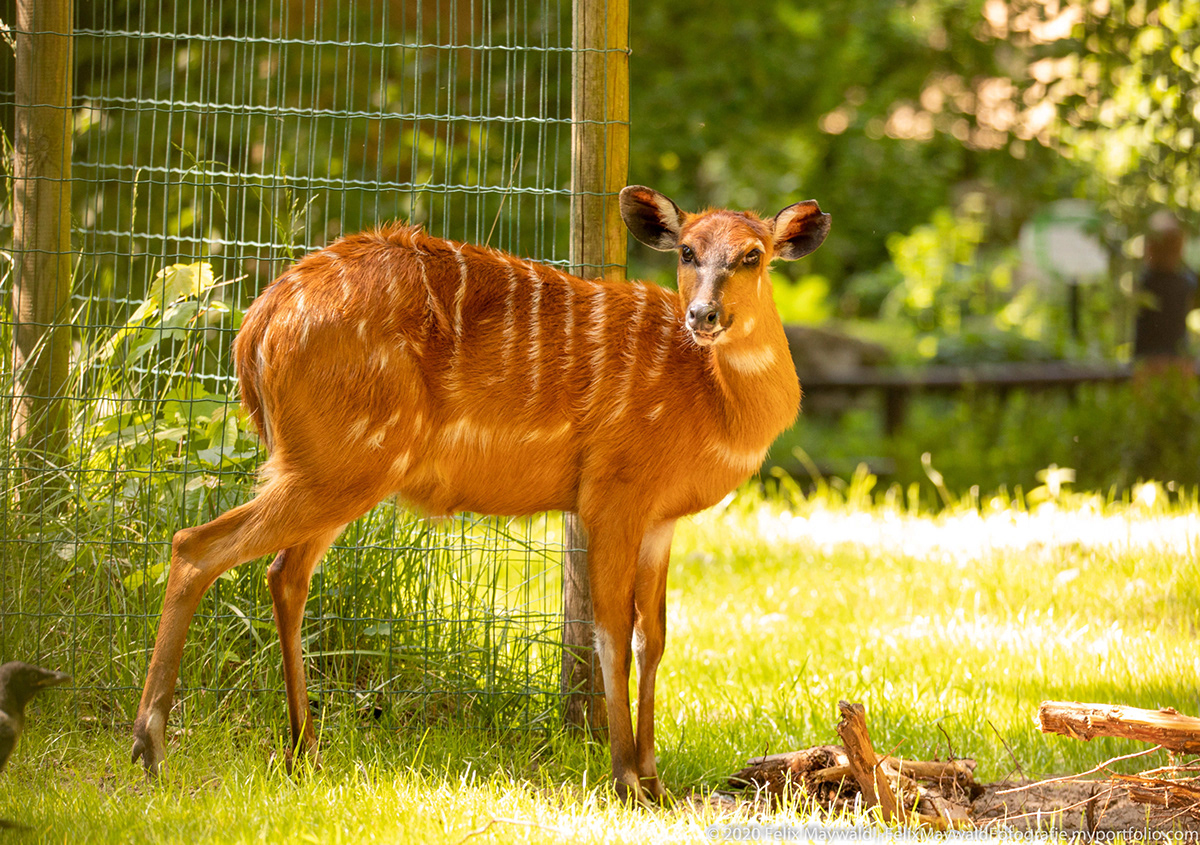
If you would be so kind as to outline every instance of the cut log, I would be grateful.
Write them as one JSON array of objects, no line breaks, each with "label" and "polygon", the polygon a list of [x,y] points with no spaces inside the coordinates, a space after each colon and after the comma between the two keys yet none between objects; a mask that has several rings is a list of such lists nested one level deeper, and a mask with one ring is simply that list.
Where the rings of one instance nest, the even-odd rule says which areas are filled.
[{"label": "cut log", "polygon": [[1064,735],[1086,741],[1098,736],[1122,737],[1160,745],[1168,750],[1185,753],[1200,753],[1200,719],[1180,714],[1172,708],[1149,710],[1118,705],[1047,701],[1040,705],[1035,723],[1042,732]]},{"label": "cut log", "polygon": [[866,806],[880,805],[885,824],[895,821],[900,815],[895,795],[871,743],[865,719],[865,709],[862,704],[840,701],[838,706],[842,718],[836,729],[843,742],[851,774],[861,790]]}]

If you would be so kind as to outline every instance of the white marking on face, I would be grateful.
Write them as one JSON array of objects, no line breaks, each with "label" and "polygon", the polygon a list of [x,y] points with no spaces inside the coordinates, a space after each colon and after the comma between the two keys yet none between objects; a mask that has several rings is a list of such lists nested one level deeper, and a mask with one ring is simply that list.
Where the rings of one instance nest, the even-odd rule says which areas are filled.
[{"label": "white marking on face", "polygon": [[775,347],[764,345],[746,349],[738,348],[723,350],[719,360],[726,365],[739,372],[748,375],[764,371],[773,366],[777,360],[777,355]]},{"label": "white marking on face", "polygon": [[756,324],[754,317],[749,317],[744,320],[742,325],[743,331],[746,335],[750,334],[753,330]]}]

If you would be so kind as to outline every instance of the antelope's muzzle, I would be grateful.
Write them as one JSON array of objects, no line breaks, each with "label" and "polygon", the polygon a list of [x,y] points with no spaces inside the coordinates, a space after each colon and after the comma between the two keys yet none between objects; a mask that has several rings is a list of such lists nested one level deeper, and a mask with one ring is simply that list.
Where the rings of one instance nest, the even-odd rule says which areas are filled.
[{"label": "antelope's muzzle", "polygon": [[721,308],[718,303],[709,301],[705,302],[695,301],[689,307],[686,314],[686,324],[697,343],[703,346],[713,343],[726,327],[723,323]]}]

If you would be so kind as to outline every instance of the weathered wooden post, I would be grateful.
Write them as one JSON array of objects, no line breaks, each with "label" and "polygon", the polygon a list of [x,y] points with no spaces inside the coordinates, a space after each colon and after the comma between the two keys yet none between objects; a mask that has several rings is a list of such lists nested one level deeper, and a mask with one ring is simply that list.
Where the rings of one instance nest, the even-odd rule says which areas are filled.
[{"label": "weathered wooden post", "polygon": [[14,318],[12,440],[27,457],[21,461],[29,474],[61,465],[67,444],[67,409],[64,396],[69,369],[70,339],[70,230],[73,34],[71,0],[17,0],[15,36],[15,153],[13,165],[13,312]]},{"label": "weathered wooden post", "polygon": [[[626,233],[620,217],[618,194],[626,183],[628,167],[629,115],[628,50],[628,0],[573,0],[573,61],[571,258],[572,270],[577,275],[621,280],[625,277]],[[566,516],[566,555],[563,586],[564,630],[562,690],[566,696],[564,718],[566,724],[601,731],[608,727],[602,681],[592,642],[592,609],[587,570],[586,535],[574,514]]]}]

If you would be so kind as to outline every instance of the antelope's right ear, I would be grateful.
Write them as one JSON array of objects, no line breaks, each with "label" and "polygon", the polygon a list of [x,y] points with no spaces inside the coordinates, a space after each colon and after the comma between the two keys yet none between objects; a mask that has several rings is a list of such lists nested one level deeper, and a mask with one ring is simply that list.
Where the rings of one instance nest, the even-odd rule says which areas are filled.
[{"label": "antelope's right ear", "polygon": [[774,219],[774,235],[776,256],[785,260],[796,260],[816,250],[824,241],[830,229],[831,222],[829,213],[822,213],[816,200],[809,200],[789,206],[778,213]]},{"label": "antelope's right ear", "polygon": [[679,245],[679,237],[684,221],[684,214],[672,200],[660,193],[644,186],[628,186],[620,192],[620,209],[623,220],[634,237],[647,246],[660,251],[671,251]]}]

